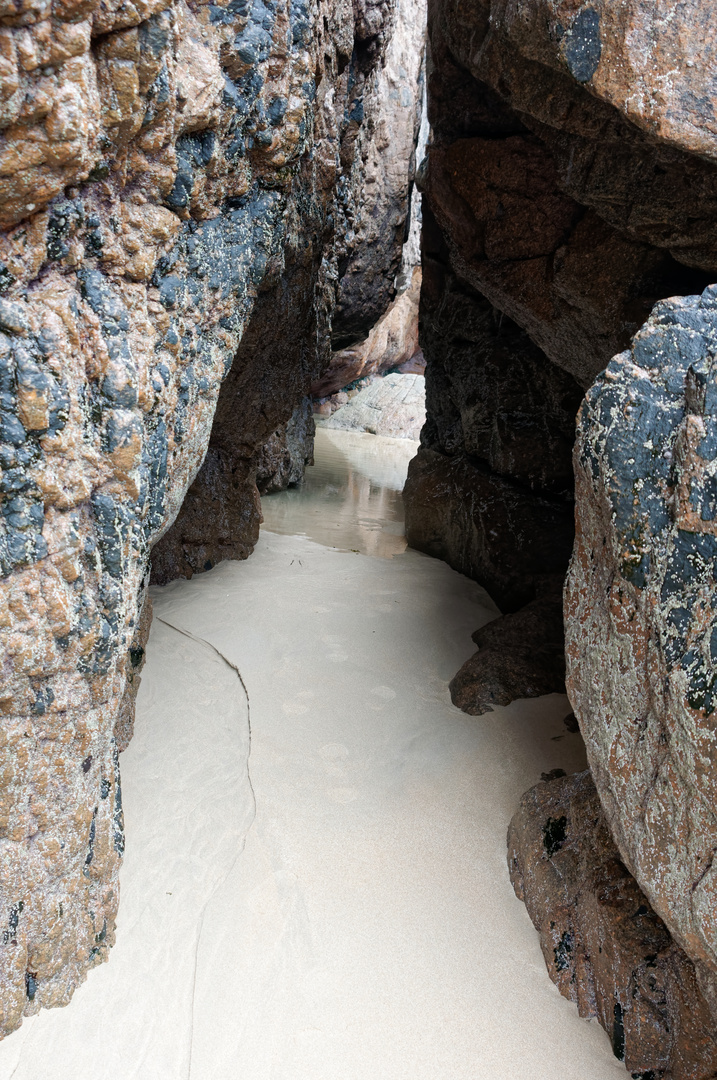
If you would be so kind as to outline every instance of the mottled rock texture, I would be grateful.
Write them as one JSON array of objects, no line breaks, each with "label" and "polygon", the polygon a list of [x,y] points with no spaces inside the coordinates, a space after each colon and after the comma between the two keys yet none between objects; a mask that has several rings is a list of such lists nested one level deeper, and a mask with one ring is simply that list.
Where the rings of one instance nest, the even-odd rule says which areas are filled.
[{"label": "mottled rock texture", "polygon": [[412,439],[417,441],[425,420],[425,380],[423,375],[391,373],[382,378],[377,378],[333,414],[329,419],[318,421],[323,427],[366,432],[387,437]]},{"label": "mottled rock texture", "polygon": [[[374,159],[372,117],[399,7],[388,0],[236,0],[217,3],[20,0],[0,6],[0,355],[0,762],[0,1034],[16,1029],[23,1015],[67,1002],[88,968],[105,958],[114,937],[119,865],[124,844],[118,753],[131,734],[132,708],[148,619],[144,602],[151,548],[171,525],[190,490],[179,524],[157,555],[158,577],[195,572],[222,557],[248,554],[259,523],[256,452],[287,420],[330,354],[331,320],[342,272],[350,263]],[[385,257],[400,259],[401,191],[391,189],[394,230]],[[404,0],[399,10],[405,27],[421,27],[422,5]],[[411,133],[416,125],[417,91],[400,108]],[[401,183],[407,195],[411,166],[408,152]]]},{"label": "mottled rock texture", "polygon": [[714,89],[706,96],[701,88],[711,85],[715,36],[709,0],[690,3],[602,0],[598,4],[568,0],[533,0],[518,5],[501,0],[432,0],[428,19],[433,67],[429,81],[429,109],[434,131],[426,183],[429,202],[447,240],[455,270],[526,331],[548,357],[586,386],[645,320],[656,298],[697,291],[691,269],[717,271],[717,144],[714,131]]},{"label": "mottled rock texture", "polygon": [[[414,144],[420,120],[425,0],[380,1],[354,4],[353,53],[338,57],[334,83],[324,80],[324,93],[335,114],[335,128],[328,146],[338,154],[320,200],[315,199],[311,170],[296,186],[291,218],[295,228],[278,258],[270,261],[249,323],[219,397],[207,458],[173,527],[153,553],[153,581],[159,583],[207,569],[224,558],[246,558],[256,542],[261,516],[256,482],[257,449],[289,419],[293,408],[328,366],[337,326],[349,322],[368,328],[382,315],[392,298],[409,215],[409,199],[414,167]],[[329,50],[336,48],[330,24],[323,36]],[[350,17],[350,5],[341,17]],[[348,335],[355,341],[359,329]]]},{"label": "mottled rock texture", "polygon": [[711,1080],[717,1073],[717,1033],[710,1010],[699,988],[692,962],[671,936],[624,865],[610,833],[591,775],[588,771],[537,785],[525,794],[508,832],[510,876],[519,899],[524,900],[539,935],[549,975],[564,996],[577,1004],[581,1017],[597,1018],[612,1040],[613,1050],[634,1077],[656,1080]]},{"label": "mottled rock texture", "polygon": [[[373,98],[351,101],[347,131],[341,148],[346,175],[342,194],[346,199],[344,211],[349,226],[339,261],[340,281],[338,302],[332,326],[332,348],[339,351],[366,338],[395,295],[395,282],[402,265],[402,248],[409,235],[411,190],[424,93],[424,65],[427,0],[353,0],[358,13],[355,60],[358,72],[375,62],[376,27],[381,10],[392,12],[391,33],[383,66],[378,70]],[[358,153],[352,142],[357,140]]]},{"label": "mottled rock texture", "polygon": [[313,415],[313,404],[311,398],[305,397],[299,402],[287,423],[281,426],[259,450],[255,456],[256,472],[256,482],[260,495],[273,493],[298,484],[302,481],[306,467],[314,464],[313,453],[315,426]]},{"label": "mottled rock texture", "polygon": [[311,395],[316,398],[325,398],[358,380],[399,368],[414,357],[419,350],[418,335],[418,311],[421,282],[421,270],[417,266],[412,274],[410,285],[393,300],[382,318],[378,321],[364,341],[345,349],[333,352],[329,366],[322,376],[311,386]]},{"label": "mottled rock texture", "polygon": [[575,458],[577,485],[577,537],[566,590],[568,685],[608,821],[623,858],[658,913],[707,979],[717,973],[717,780],[715,745],[715,662],[717,658],[717,614],[714,608],[717,560],[717,286],[701,295],[660,302],[628,351],[614,358],[589,392],[580,413]]}]

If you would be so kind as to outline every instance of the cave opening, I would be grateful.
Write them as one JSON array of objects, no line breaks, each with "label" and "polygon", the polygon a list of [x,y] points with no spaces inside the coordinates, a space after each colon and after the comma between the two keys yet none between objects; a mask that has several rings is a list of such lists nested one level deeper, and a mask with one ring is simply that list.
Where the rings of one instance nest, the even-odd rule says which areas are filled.
[{"label": "cave opening", "polygon": [[0,1037],[0,1072],[15,1077],[131,1076],[426,1077],[622,1075],[697,1080],[717,1076],[714,769],[717,396],[717,154],[709,0],[681,7],[638,0],[427,0],[157,0],[141,5],[29,0],[0,13],[0,632],[2,644],[0,815]]}]

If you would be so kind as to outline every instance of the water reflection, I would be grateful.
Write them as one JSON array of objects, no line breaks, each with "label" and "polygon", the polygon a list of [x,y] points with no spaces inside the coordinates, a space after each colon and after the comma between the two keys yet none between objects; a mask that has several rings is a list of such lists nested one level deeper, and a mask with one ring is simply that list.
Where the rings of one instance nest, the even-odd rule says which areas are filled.
[{"label": "water reflection", "polygon": [[302,536],[342,551],[356,551],[375,556],[390,557],[405,551],[404,516],[401,494],[409,462],[417,451],[418,444],[410,440],[387,438],[364,433],[318,428],[316,436],[314,466],[308,469],[303,483],[300,487],[262,497],[264,528],[272,532]]}]

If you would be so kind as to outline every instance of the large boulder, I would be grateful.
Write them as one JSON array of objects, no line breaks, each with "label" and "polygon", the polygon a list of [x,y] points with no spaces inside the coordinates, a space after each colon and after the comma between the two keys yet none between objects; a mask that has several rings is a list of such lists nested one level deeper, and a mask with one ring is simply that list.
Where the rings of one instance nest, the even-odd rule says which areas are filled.
[{"label": "large boulder", "polygon": [[424,210],[424,259],[420,335],[426,358],[426,421],[418,454],[411,464],[404,493],[407,538],[411,546],[440,558],[485,586],[503,611],[513,611],[535,599],[537,584],[543,575],[564,573],[573,543],[572,471],[571,460],[575,413],[581,398],[581,388],[571,376],[547,360],[522,329],[453,273],[445,244],[429,210]]},{"label": "large boulder", "polygon": [[590,763],[611,830],[625,862],[663,920],[697,965],[708,990],[717,972],[717,762],[715,751],[717,624],[714,577],[717,566],[717,287],[702,294],[660,302],[628,351],[614,358],[589,392],[580,412],[575,457],[577,492],[577,536],[566,589],[568,690],[586,741]]},{"label": "large boulder", "polygon": [[540,783],[525,794],[508,830],[509,871],[517,896],[524,901],[538,933],[548,972],[563,996],[576,1003],[581,1017],[597,1019],[610,1037],[614,1052],[634,1077],[656,1080],[710,1080],[717,1071],[717,1034],[711,1012],[697,982],[693,963],[675,941],[623,864],[609,830],[589,771]]},{"label": "large boulder", "polygon": [[[716,35],[710,0],[524,0],[429,0],[428,108],[434,136],[420,181],[424,194],[424,257],[419,336],[427,362],[427,421],[405,492],[409,542],[449,561],[487,586],[504,612],[534,602],[542,576],[566,570],[573,495],[570,416],[585,389],[576,454],[576,539],[566,607],[568,688],[585,736],[597,791],[623,862],[694,966],[704,993],[717,1008],[717,893],[713,721],[713,604],[717,507],[713,506],[717,447],[711,431],[715,309],[710,283],[717,279],[717,136],[714,77]],[[501,686],[496,656],[510,653],[512,621],[496,623],[482,670],[479,650],[453,686],[460,703],[472,709],[509,695],[517,673],[507,664]]]},{"label": "large boulder", "polygon": [[709,281],[698,273],[717,271],[717,132],[712,111],[714,92],[700,92],[711,81],[714,29],[702,36],[701,25],[711,26],[709,0],[696,0],[673,17],[674,4],[640,0],[589,2],[535,0],[518,6],[502,0],[433,0],[428,17],[433,64],[429,87],[429,111],[435,134],[425,188],[432,208],[447,239],[455,270],[524,329],[548,356],[587,386],[615,353],[625,348],[659,297],[694,291]]}]

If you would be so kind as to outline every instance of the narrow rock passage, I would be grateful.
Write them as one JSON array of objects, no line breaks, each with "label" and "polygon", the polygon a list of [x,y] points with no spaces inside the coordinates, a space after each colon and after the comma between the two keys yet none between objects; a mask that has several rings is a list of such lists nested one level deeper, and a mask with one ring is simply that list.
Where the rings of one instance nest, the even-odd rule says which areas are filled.
[{"label": "narrow rock passage", "polygon": [[[470,633],[497,612],[483,590],[439,562],[412,551],[372,558],[360,551],[401,551],[399,489],[408,447],[339,431],[319,439],[320,460],[308,491],[269,497],[261,540],[252,558],[154,591],[155,617],[138,707],[135,739],[122,759],[128,838],[118,939],[109,964],[92,973],[68,1009],[42,1013],[0,1046],[0,1076],[27,1080],[431,1080],[614,1080],[625,1075],[600,1027],[583,1022],[547,979],[535,931],[508,883],[504,835],[522,793],[548,769],[582,767],[580,744],[564,727],[567,699],[557,696],[518,703],[476,719],[451,706],[446,683],[473,650]],[[294,536],[268,530],[288,528],[291,503],[300,507]],[[251,699],[251,747],[245,694],[236,691],[239,672]],[[317,515],[323,484],[325,516]]]}]

